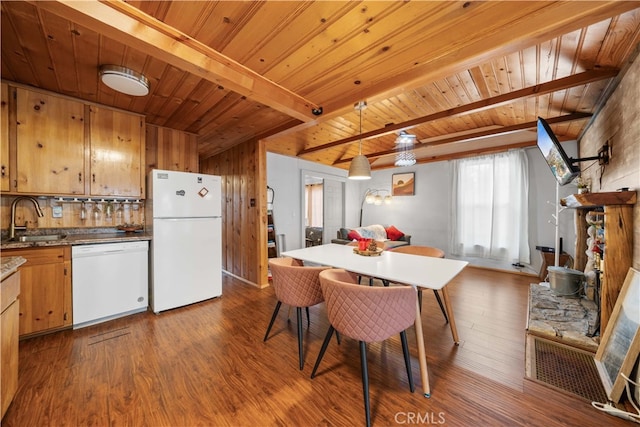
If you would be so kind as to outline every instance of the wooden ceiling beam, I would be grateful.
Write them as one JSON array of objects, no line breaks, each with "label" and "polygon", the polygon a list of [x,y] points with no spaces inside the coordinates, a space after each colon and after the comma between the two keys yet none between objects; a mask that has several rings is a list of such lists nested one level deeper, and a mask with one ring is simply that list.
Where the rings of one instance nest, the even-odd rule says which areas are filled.
[{"label": "wooden ceiling beam", "polygon": [[185,71],[193,74],[302,121],[309,121],[317,118],[311,111],[319,106],[266,78],[228,57],[168,25],[142,12],[138,9],[122,1],[107,2],[87,1],[31,1],[33,5],[83,26],[116,41],[145,53]]},{"label": "wooden ceiling beam", "polygon": [[[465,141],[492,136],[502,135],[534,128],[537,126],[537,121],[533,121],[510,126],[501,127],[496,129],[484,130],[468,134],[431,141],[427,144],[421,144],[421,146],[426,146],[440,145],[449,143]],[[577,113],[545,119],[549,124],[563,123],[563,122],[586,119],[593,115],[589,113]],[[370,158],[375,158],[399,152],[404,150],[395,148],[388,150],[366,154],[365,157]],[[351,162],[354,157],[337,160],[333,164],[334,166],[339,164]],[[500,149],[504,152],[504,147]]]},{"label": "wooden ceiling beam", "polygon": [[406,130],[428,122],[460,115],[474,113],[493,108],[512,102],[534,96],[538,96],[583,85],[600,80],[614,77],[619,73],[618,69],[601,69],[588,71],[549,82],[529,87],[464,105],[445,110],[400,123],[389,125],[382,128],[345,138],[340,140],[301,150],[298,154],[299,156],[328,149],[353,142],[361,139],[364,140],[376,138],[402,130]]}]

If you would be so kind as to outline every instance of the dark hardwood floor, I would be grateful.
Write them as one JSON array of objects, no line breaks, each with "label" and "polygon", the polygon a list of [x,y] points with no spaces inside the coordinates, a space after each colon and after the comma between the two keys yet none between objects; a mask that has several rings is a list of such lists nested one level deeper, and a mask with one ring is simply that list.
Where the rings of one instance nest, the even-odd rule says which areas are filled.
[{"label": "dark hardwood floor", "polygon": [[[158,315],[147,312],[74,331],[66,331],[20,341],[19,390],[2,422],[3,426],[257,426],[348,426],[365,424],[357,341],[343,338],[341,345],[331,342],[316,378],[311,381],[310,374],[328,325],[323,305],[311,308],[311,327],[304,330],[306,362],[303,372],[298,369],[295,319],[295,310],[291,314],[291,324],[286,321],[287,309],[283,307],[266,344],[262,340],[275,303],[273,289],[259,290],[225,275],[223,282],[223,297]],[[586,402],[524,379],[524,358],[528,284],[536,278],[467,267],[449,287],[461,341],[456,347],[431,291],[424,292],[423,321],[432,395],[429,399],[422,396],[414,332],[408,332],[416,392],[409,392],[399,338],[369,345],[369,368],[373,425],[520,426],[575,426],[630,425],[625,421],[597,412]]]}]

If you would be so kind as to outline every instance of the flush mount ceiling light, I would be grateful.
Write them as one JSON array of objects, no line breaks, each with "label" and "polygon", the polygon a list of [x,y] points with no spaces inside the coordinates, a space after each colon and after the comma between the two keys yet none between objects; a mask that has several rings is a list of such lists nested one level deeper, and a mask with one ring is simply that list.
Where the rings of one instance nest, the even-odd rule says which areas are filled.
[{"label": "flush mount ceiling light", "polygon": [[100,67],[99,74],[102,82],[109,87],[117,91],[134,96],[146,96],[149,92],[149,81],[145,76],[130,69],[121,66],[113,65],[104,65]]},{"label": "flush mount ceiling light", "polygon": [[[353,158],[349,169],[348,178],[356,180],[365,180],[371,178],[371,171],[369,162],[366,156],[362,155],[362,139],[359,140],[359,154]],[[360,136],[362,133],[362,111],[367,107],[366,101],[360,101],[354,105],[356,110],[359,110],[360,116]]]},{"label": "flush mount ceiling light", "polygon": [[416,140],[416,135],[409,134],[405,131],[400,131],[397,138],[395,142],[396,146],[399,150],[396,155],[395,161],[394,165],[402,167],[405,166],[410,166],[416,163],[415,154],[411,151]]}]

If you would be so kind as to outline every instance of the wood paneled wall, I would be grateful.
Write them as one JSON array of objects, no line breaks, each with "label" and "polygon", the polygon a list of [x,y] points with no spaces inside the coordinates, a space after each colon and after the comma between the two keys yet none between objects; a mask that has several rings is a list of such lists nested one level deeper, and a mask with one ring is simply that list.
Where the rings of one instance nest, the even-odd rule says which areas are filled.
[{"label": "wood paneled wall", "polygon": [[258,141],[250,141],[234,147],[220,154],[200,161],[200,172],[222,176],[223,216],[222,220],[223,238],[222,264],[224,269],[233,275],[259,287],[268,286],[268,277],[266,227],[266,154],[265,143]]},{"label": "wood paneled wall", "polygon": [[[638,93],[640,86],[640,61],[630,62],[629,68],[625,70],[622,80],[603,108],[597,115],[579,143],[579,157],[585,157],[596,156],[600,148],[607,142],[611,148],[611,154],[610,163],[603,167],[596,165],[591,166],[593,162],[584,162],[580,164],[582,171],[581,175],[591,181],[591,192],[615,191],[623,187],[628,187],[632,190],[638,191],[640,187],[640,104],[638,100]],[[640,270],[640,203],[635,203],[633,217],[633,257],[632,266]],[[639,46],[635,55],[637,60]]]},{"label": "wood paneled wall", "polygon": [[146,175],[152,169],[157,169],[172,170],[186,172],[199,172],[199,164],[197,140],[197,135],[163,127],[147,124],[146,129]]}]

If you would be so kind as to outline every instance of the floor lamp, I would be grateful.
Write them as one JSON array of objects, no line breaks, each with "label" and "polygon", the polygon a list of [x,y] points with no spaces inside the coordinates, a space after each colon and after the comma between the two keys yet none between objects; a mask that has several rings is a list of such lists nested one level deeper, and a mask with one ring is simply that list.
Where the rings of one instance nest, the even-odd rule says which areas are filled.
[{"label": "floor lamp", "polygon": [[383,197],[380,193],[383,192],[389,193],[389,190],[383,189],[376,189],[368,188],[365,192],[362,199],[360,211],[359,226],[362,227],[363,208],[366,201],[369,204],[374,204],[379,205],[383,203],[386,204],[390,204],[392,199],[390,193]]}]

